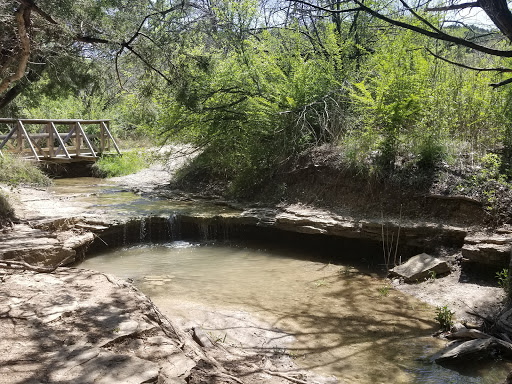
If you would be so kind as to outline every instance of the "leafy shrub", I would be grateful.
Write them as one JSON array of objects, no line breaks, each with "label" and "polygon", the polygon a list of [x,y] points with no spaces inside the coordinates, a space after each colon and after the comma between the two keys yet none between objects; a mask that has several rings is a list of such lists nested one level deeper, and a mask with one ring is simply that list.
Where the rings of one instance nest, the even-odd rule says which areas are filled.
[{"label": "leafy shrub", "polygon": [[496,273],[496,277],[498,280],[498,285],[502,288],[507,292],[509,291],[509,285],[508,269],[504,269]]},{"label": "leafy shrub", "polygon": [[5,157],[0,157],[0,183],[4,183],[11,186],[25,185],[46,187],[51,185],[51,179],[46,175],[36,166],[34,162],[29,161],[17,156],[5,155]]},{"label": "leafy shrub", "polygon": [[445,305],[445,306],[436,308],[436,315],[435,319],[439,324],[442,331],[449,331],[451,328],[453,324],[453,318],[454,312],[453,312]]},{"label": "leafy shrub", "polygon": [[115,177],[135,173],[149,166],[151,162],[151,155],[143,150],[135,149],[124,153],[120,156],[105,156],[101,158],[94,164],[93,169],[94,174],[99,177]]}]

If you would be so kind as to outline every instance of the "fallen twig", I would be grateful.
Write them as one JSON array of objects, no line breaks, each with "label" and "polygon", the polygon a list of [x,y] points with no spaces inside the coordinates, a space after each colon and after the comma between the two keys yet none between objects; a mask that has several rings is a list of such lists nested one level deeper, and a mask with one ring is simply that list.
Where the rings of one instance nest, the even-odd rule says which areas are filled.
[{"label": "fallen twig", "polygon": [[6,260],[0,260],[0,268],[9,269],[15,269],[28,270],[36,272],[45,273],[50,273],[54,271],[58,268],[59,265],[54,267],[41,267],[32,265],[25,262],[20,261]]},{"label": "fallen twig", "polygon": [[228,378],[235,381],[236,382],[240,384],[245,384],[244,382],[236,377],[233,376],[229,374],[218,372],[220,373],[214,373],[214,376],[218,376]]},{"label": "fallen twig", "polygon": [[294,383],[301,384],[311,384],[307,382],[290,376],[278,372],[267,370],[263,370],[263,372],[271,375],[280,377],[290,381]]}]

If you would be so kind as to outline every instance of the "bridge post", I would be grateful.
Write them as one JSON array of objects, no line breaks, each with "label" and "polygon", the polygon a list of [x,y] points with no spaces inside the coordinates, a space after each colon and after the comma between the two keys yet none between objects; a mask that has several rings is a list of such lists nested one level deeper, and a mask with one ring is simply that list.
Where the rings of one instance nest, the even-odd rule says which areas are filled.
[{"label": "bridge post", "polygon": [[74,124],[75,136],[75,152],[77,157],[80,157],[80,148],[81,142],[80,131],[78,128],[78,123],[76,123]]},{"label": "bridge post", "polygon": [[47,144],[49,151],[48,156],[51,158],[55,156],[54,141],[55,141],[54,134],[54,133],[51,126],[51,122],[48,122],[46,125],[46,130],[48,134],[48,139]]},{"label": "bridge post", "polygon": [[102,155],[105,151],[105,135],[104,128],[102,123],[99,123],[100,133],[100,151]]},{"label": "bridge post", "polygon": [[18,120],[16,124],[17,124],[17,145],[18,151],[21,155],[22,153],[24,148],[23,147],[23,137],[22,130],[21,121]]}]

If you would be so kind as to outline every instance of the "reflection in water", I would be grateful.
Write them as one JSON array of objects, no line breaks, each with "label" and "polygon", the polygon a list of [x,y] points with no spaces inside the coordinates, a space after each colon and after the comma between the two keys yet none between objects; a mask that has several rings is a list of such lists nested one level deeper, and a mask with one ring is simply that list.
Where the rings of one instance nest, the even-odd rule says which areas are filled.
[{"label": "reflection in water", "polygon": [[[295,336],[295,341],[292,345],[283,344],[282,348],[302,366],[326,374],[332,374],[349,383],[494,383],[503,380],[509,368],[503,364],[478,368],[461,374],[429,363],[428,358],[444,344],[429,335],[437,329],[432,308],[412,298],[387,288],[385,281],[358,267],[347,265],[335,265],[311,260],[311,256],[294,252],[261,250],[215,244],[192,244],[181,240],[169,243],[157,245],[142,245],[109,252],[87,260],[79,266],[134,279],[136,285],[153,299],[167,316],[184,318],[198,316],[190,311],[190,303],[195,303],[211,311],[248,311],[271,325]],[[232,330],[224,328],[220,330],[229,337]]]}]

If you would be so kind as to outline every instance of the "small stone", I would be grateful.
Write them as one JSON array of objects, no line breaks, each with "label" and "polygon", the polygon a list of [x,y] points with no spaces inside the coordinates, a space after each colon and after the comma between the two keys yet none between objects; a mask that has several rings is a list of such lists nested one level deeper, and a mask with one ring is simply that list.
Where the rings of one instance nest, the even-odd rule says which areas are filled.
[{"label": "small stone", "polygon": [[466,329],[466,327],[461,323],[458,322],[454,323],[450,331],[453,333],[455,333]]}]

